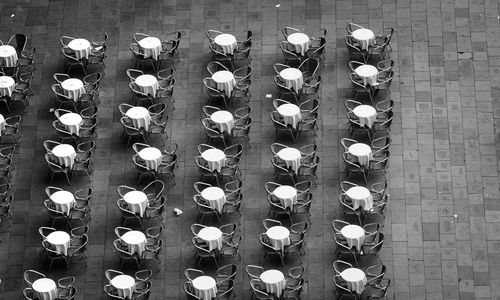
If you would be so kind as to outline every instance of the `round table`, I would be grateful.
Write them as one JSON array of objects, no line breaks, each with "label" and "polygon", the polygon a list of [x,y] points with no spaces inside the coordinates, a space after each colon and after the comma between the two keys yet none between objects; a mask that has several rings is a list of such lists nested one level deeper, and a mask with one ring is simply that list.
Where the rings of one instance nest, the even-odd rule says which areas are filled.
[{"label": "round table", "polygon": [[198,232],[197,236],[206,242],[207,242],[209,249],[209,251],[216,249],[220,250],[222,247],[222,237],[223,233],[222,232],[219,228],[215,227],[204,227]]},{"label": "round table", "polygon": [[289,43],[295,46],[295,52],[303,56],[305,55],[309,48],[310,41],[309,36],[303,33],[297,32],[298,33],[293,33],[288,36],[287,39],[288,43]]},{"label": "round table", "polygon": [[299,92],[302,87],[303,83],[303,76],[302,71],[296,68],[287,68],[282,70],[279,74],[285,83],[286,87],[291,88],[292,88],[297,92]]},{"label": "round table", "polygon": [[348,152],[352,155],[357,157],[358,161],[361,166],[368,167],[369,165],[369,161],[373,158],[372,155],[372,151],[369,145],[362,143],[356,143],[352,145],[348,148]]},{"label": "round table", "polygon": [[235,49],[237,45],[237,41],[235,36],[230,34],[219,34],[221,35],[217,35],[214,39],[215,44],[216,44],[222,48],[224,54],[228,54],[232,55],[234,50]]},{"label": "round table", "polygon": [[160,150],[154,147],[148,147],[144,148],[138,152],[139,157],[144,160],[146,167],[152,170],[156,171],[158,167],[161,163],[162,158],[162,154]]},{"label": "round table", "polygon": [[0,96],[6,96],[11,97],[15,87],[15,81],[12,77],[8,76],[0,76]]},{"label": "round table", "polygon": [[286,185],[283,185],[278,187],[273,191],[273,195],[277,197],[280,201],[283,207],[292,209],[293,205],[297,203],[297,189],[294,187]]},{"label": "round table", "polygon": [[224,204],[226,203],[226,197],[223,189],[222,189],[218,187],[207,187],[200,193],[201,197],[207,201],[212,208],[216,210],[220,213],[222,212]]},{"label": "round table", "polygon": [[281,296],[281,294],[283,290],[284,290],[286,286],[286,282],[284,274],[281,271],[272,269],[270,270],[264,271],[260,276],[260,280],[264,283],[266,288],[266,292],[273,294],[275,294],[279,299]]},{"label": "round table", "polygon": [[290,125],[295,129],[297,128],[298,124],[301,119],[301,113],[300,109],[297,105],[293,104],[286,103],[286,104],[281,105],[277,108],[277,112],[282,116],[285,124]]},{"label": "round table", "polygon": [[217,85],[217,89],[225,92],[226,96],[230,97],[233,89],[236,84],[236,81],[234,75],[230,71],[222,70],[223,71],[219,71],[215,72],[212,76],[212,78],[216,83]]},{"label": "round table", "polygon": [[120,297],[131,299],[134,291],[135,291],[135,280],[132,276],[126,275],[118,275],[111,279],[110,284],[117,289],[117,292]]},{"label": "round table", "polygon": [[138,42],[138,44],[143,50],[143,54],[144,58],[151,57],[156,60],[161,52],[162,48],[160,39],[156,37],[146,37]]},{"label": "round table", "polygon": [[360,250],[365,238],[365,233],[364,229],[360,226],[356,225],[347,225],[342,228],[340,232],[344,237],[346,240],[348,244],[349,248],[351,248],[355,247],[358,251]]},{"label": "round table", "polygon": [[60,116],[59,120],[71,134],[75,134],[75,135],[79,136],[79,130],[83,119],[80,114],[74,113],[67,113],[61,116]]},{"label": "round table", "polygon": [[348,196],[352,201],[354,210],[360,207],[361,207],[365,210],[369,210],[372,209],[373,205],[373,200],[372,196],[370,192],[366,187],[359,186],[355,186],[350,188],[346,191],[347,198]]},{"label": "round table", "polygon": [[140,231],[133,230],[127,232],[121,236],[121,240],[128,245],[128,249],[131,254],[137,253],[140,257],[145,249],[146,243],[146,237],[144,233]]},{"label": "round table", "polygon": [[73,146],[68,144],[62,144],[55,146],[52,150],[52,154],[56,157],[58,158],[59,165],[66,167],[71,169],[73,167],[74,161],[76,157],[76,154],[75,150]]},{"label": "round table", "polygon": [[221,168],[225,166],[226,155],[225,154],[222,150],[218,149],[206,149],[201,155],[204,160],[208,162],[208,167],[211,171],[215,171],[220,172]]},{"label": "round table", "polygon": [[47,235],[46,239],[50,244],[54,246],[56,250],[60,252],[64,255],[67,256],[67,251],[70,245],[70,236],[67,232],[61,231],[55,231]]},{"label": "round table", "polygon": [[149,112],[147,108],[138,106],[137,107],[133,107],[127,110],[126,115],[128,117],[132,120],[134,127],[139,129],[143,128],[147,131],[148,131],[151,119],[150,113]]},{"label": "round table", "polygon": [[37,295],[40,300],[53,300],[56,298],[57,290],[56,282],[53,280],[49,278],[42,278],[35,280],[32,285],[32,288]]},{"label": "round table", "polygon": [[279,158],[284,161],[287,167],[287,168],[291,168],[296,174],[298,174],[298,170],[300,166],[302,157],[300,152],[298,149],[290,147],[286,147],[288,148],[281,149],[277,154],[278,158]]},{"label": "round table", "polygon": [[129,206],[131,211],[135,213],[138,213],[142,218],[143,216],[145,211],[148,206],[148,200],[147,196],[144,192],[140,191],[130,191],[123,195],[124,202],[125,201]]},{"label": "round table", "polygon": [[16,64],[18,60],[18,56],[16,50],[13,46],[7,45],[1,45],[0,48],[0,65],[2,65],[8,67],[14,67]]},{"label": "round table", "polygon": [[57,209],[58,210],[66,214],[67,215],[69,215],[70,211],[73,206],[75,202],[75,200],[74,196],[71,192],[62,190],[63,191],[57,191],[52,194],[51,193],[50,200],[54,202]]},{"label": "round table", "polygon": [[352,36],[360,43],[362,50],[368,50],[368,47],[374,43],[375,37],[373,31],[365,28],[361,28],[356,30],[352,32]]},{"label": "round table", "polygon": [[193,289],[195,294],[200,298],[204,300],[208,300],[212,299],[216,297],[217,291],[216,283],[215,279],[209,276],[200,276],[192,280]]},{"label": "round table", "polygon": [[156,96],[156,93],[159,87],[159,83],[156,77],[152,75],[148,74],[144,74],[139,76],[135,79],[135,82],[139,88],[141,92],[142,92],[147,95],[150,95],[154,97]]},{"label": "round table", "polygon": [[211,120],[215,123],[220,132],[226,132],[230,135],[234,126],[234,118],[233,116],[230,112],[226,111],[220,110],[215,112],[210,116]]},{"label": "round table", "polygon": [[356,68],[355,71],[356,74],[363,79],[363,85],[370,85],[372,86],[377,85],[377,81],[378,69],[374,66],[368,64],[364,64]]},{"label": "round table", "polygon": [[64,92],[64,94],[74,101],[76,102],[85,91],[83,82],[79,79],[75,78],[71,78],[64,80],[61,84],[61,86]]},{"label": "round table", "polygon": [[357,292],[355,293],[360,294],[363,292],[365,285],[367,281],[365,273],[360,269],[356,268],[348,268],[341,272],[340,275],[347,283],[348,288],[352,291]]},{"label": "round table", "polygon": [[285,246],[290,245],[290,241],[289,237],[290,233],[288,229],[286,227],[280,226],[272,226],[274,227],[270,227],[266,232],[266,236],[267,235],[270,241],[271,246],[276,250],[280,250],[283,252]]},{"label": "round table", "polygon": [[357,116],[360,124],[369,128],[372,128],[374,121],[375,123],[377,113],[374,107],[373,107],[369,105],[358,105],[353,109],[353,113]]},{"label": "round table", "polygon": [[89,41],[85,39],[81,38],[78,38],[73,40],[68,43],[68,47],[75,52],[75,55],[77,59],[81,59],[83,58],[88,59],[88,57],[91,51],[91,45]]}]

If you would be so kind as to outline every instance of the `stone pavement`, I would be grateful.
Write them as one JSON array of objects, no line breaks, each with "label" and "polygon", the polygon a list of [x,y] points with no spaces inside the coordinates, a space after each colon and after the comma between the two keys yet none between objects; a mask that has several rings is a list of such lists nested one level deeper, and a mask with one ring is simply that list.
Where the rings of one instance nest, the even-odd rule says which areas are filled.
[{"label": "stone pavement", "polygon": [[[489,0],[396,1],[392,0],[278,0],[281,5],[277,9],[274,1],[254,0],[219,1],[185,0],[144,1],[120,0],[65,1],[33,0],[2,0],[0,4],[0,37],[5,43],[14,32],[27,33],[32,47],[37,47],[37,69],[31,107],[23,119],[22,140],[15,162],[15,197],[13,227],[2,226],[0,256],[1,299],[22,299],[22,270],[35,269],[57,277],[69,274],[77,276],[78,299],[103,299],[104,269],[119,267],[112,245],[113,229],[120,224],[115,188],[120,184],[135,185],[136,176],[119,120],[118,104],[128,101],[130,96],[124,70],[133,67],[129,46],[131,33],[142,32],[161,37],[175,30],[185,31],[180,47],[181,61],[177,65],[175,94],[176,106],[169,128],[171,140],[181,145],[177,184],[167,188],[166,243],[159,271],[154,276],[151,299],[182,299],[183,270],[194,265],[189,226],[196,221],[192,185],[198,178],[193,160],[197,145],[205,140],[200,121],[202,107],[207,99],[202,83],[210,56],[205,34],[209,28],[236,34],[246,29],[253,30],[251,107],[252,111],[251,149],[245,149],[243,164],[245,201],[241,222],[244,236],[235,291],[238,299],[249,298],[248,282],[243,270],[245,265],[265,263],[256,236],[261,232],[260,221],[267,216],[264,183],[273,179],[269,145],[275,140],[269,114],[272,106],[266,94],[275,94],[272,65],[283,60],[278,46],[283,26],[298,27],[315,36],[321,27],[328,29],[326,65],[323,75],[320,131],[316,139],[321,157],[318,188],[314,189],[313,224],[308,234],[306,254],[303,259],[308,280],[303,299],[332,299],[334,294],[332,281],[334,253],[330,222],[340,214],[337,199],[340,181],[345,178],[338,140],[348,134],[343,102],[350,94],[346,50],[343,41],[346,23],[352,22],[377,30],[386,27],[395,27],[391,56],[396,62],[391,97],[396,103],[392,132],[390,171],[391,202],[383,230],[386,238],[380,257],[388,267],[387,277],[392,280],[390,299],[500,299],[500,204],[498,166],[500,139],[494,128],[500,124],[500,88],[500,58],[499,3]],[[48,111],[55,103],[51,90],[52,74],[64,70],[58,39],[61,35],[88,37],[103,30],[110,34],[106,73],[102,86],[97,145],[96,168],[91,185],[95,188],[87,263],[75,264],[67,271],[56,266],[50,274],[42,257],[38,227],[49,224],[42,204],[48,180],[42,141],[56,137],[51,125],[54,116]],[[89,180],[82,176],[73,181],[71,188],[86,186]],[[176,206],[185,212],[176,218],[172,212]],[[265,260],[266,267],[276,266],[272,260]],[[67,187],[62,180],[52,184]]]}]

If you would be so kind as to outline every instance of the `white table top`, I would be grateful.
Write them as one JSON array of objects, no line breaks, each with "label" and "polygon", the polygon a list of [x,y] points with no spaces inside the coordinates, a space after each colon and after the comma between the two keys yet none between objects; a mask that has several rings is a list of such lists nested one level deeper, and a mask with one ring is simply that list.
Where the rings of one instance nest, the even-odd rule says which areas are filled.
[{"label": "white table top", "polygon": [[124,201],[130,204],[138,204],[147,201],[147,196],[144,192],[140,191],[130,191],[123,195],[123,197]]},{"label": "white table top", "polygon": [[81,115],[74,113],[67,113],[59,117],[60,122],[64,125],[71,126],[79,125],[83,121],[83,117],[82,119]]},{"label": "white table top", "polygon": [[281,78],[284,80],[295,80],[302,77],[302,71],[296,68],[286,68],[279,72]]},{"label": "white table top", "polygon": [[358,29],[352,32],[352,35],[355,39],[360,40],[367,40],[375,38],[375,36],[372,30],[364,28],[360,28],[362,29]]},{"label": "white table top", "polygon": [[12,77],[8,76],[0,76],[0,88],[7,88],[12,86],[15,85],[15,81]]},{"label": "white table top", "polygon": [[144,233],[140,231],[133,230],[127,232],[121,236],[121,240],[126,243],[131,245],[138,244],[142,243],[146,241],[146,237]]},{"label": "white table top", "polygon": [[296,197],[297,195],[297,191],[295,187],[290,186],[286,185],[282,185],[282,186],[277,187],[273,192],[274,195],[279,198],[289,198]]},{"label": "white table top", "polygon": [[272,226],[274,227],[270,227],[266,232],[266,234],[270,239],[277,240],[282,240],[288,238],[290,234],[289,230],[285,227],[281,226]]},{"label": "white table top", "polygon": [[56,146],[52,149],[52,153],[56,156],[59,157],[63,157],[70,156],[75,153],[74,147],[72,145],[66,144],[61,144]]},{"label": "white table top", "polygon": [[346,269],[340,273],[341,276],[344,280],[352,282],[353,281],[359,281],[366,276],[364,272],[360,269],[356,268],[348,268]]},{"label": "white table top", "polygon": [[55,281],[49,278],[41,278],[36,280],[35,280],[32,285],[33,290],[37,291],[35,292],[44,293],[49,292],[53,290],[57,289],[57,287]]},{"label": "white table top", "polygon": [[84,86],[83,82],[79,79],[75,78],[70,78],[65,80],[61,83],[61,87],[65,90],[71,91],[73,90],[77,90],[83,88]]},{"label": "white table top", "polygon": [[362,118],[369,118],[377,114],[375,108],[369,105],[357,105],[353,110],[353,112],[357,117]]},{"label": "white table top", "polygon": [[90,48],[91,46],[90,42],[87,40],[82,38],[78,38],[73,40],[68,43],[68,47],[73,50],[76,51],[84,50]]},{"label": "white table top", "polygon": [[215,82],[220,83],[222,83],[235,80],[233,73],[232,73],[229,71],[223,70],[215,72],[212,76],[212,78]]},{"label": "white table top", "polygon": [[212,241],[217,240],[222,238],[222,232],[219,228],[215,227],[204,227],[198,232],[197,236],[202,239],[206,241]]},{"label": "white table top", "polygon": [[211,161],[215,162],[223,160],[227,159],[226,158],[225,154],[222,150],[218,149],[207,149],[201,154],[202,158],[206,160],[207,161]]},{"label": "white table top", "polygon": [[138,154],[140,158],[141,158],[144,160],[156,160],[161,159],[162,154],[160,150],[154,147],[147,147],[141,150],[140,150]]},{"label": "white table top", "polygon": [[134,286],[135,286],[135,279],[131,276],[123,274],[122,275],[118,275],[111,279],[110,284],[114,287],[118,289],[128,289]]},{"label": "white table top", "polygon": [[50,197],[50,198],[54,203],[59,204],[65,204],[70,203],[74,201],[74,196],[71,192],[63,190],[61,191],[57,191],[53,193]]},{"label": "white table top", "polygon": [[234,35],[228,34],[219,34],[214,38],[214,42],[219,45],[222,46],[228,46],[237,43],[236,37]]},{"label": "white table top", "polygon": [[148,49],[159,47],[161,46],[161,41],[159,38],[155,37],[147,37],[145,38],[144,38],[138,42],[139,46],[143,48]]},{"label": "white table top", "polygon": [[135,83],[139,86],[144,87],[152,86],[158,82],[157,78],[155,76],[148,74],[144,74],[139,76],[135,79]]},{"label": "white table top", "polygon": [[137,107],[133,107],[127,110],[126,115],[128,117],[134,119],[143,118],[150,114],[149,113],[148,109],[144,107],[136,106]]},{"label": "white table top", "polygon": [[378,74],[378,70],[375,66],[367,64],[365,64],[360,66],[355,69],[355,73],[361,77],[370,77],[375,76]]},{"label": "white table top", "polygon": [[70,240],[70,236],[67,232],[61,231],[54,231],[47,235],[46,239],[50,244],[57,245],[65,244],[69,242]]},{"label": "white table top", "polygon": [[13,46],[9,45],[0,45],[0,57],[9,57],[17,54],[16,51],[16,50]]},{"label": "white table top", "polygon": [[358,186],[354,186],[356,187],[352,187],[346,191],[346,194],[349,198],[354,199],[361,200],[366,198],[370,196],[370,192],[366,187]]},{"label": "white table top", "polygon": [[275,284],[285,280],[284,274],[281,271],[272,269],[271,270],[267,270],[263,272],[260,276],[260,280],[265,283],[271,284]]},{"label": "white table top", "polygon": [[278,151],[277,156],[281,159],[285,161],[289,161],[296,160],[301,158],[301,154],[299,150],[295,148],[291,147],[287,147]]},{"label": "white table top", "polygon": [[233,116],[230,112],[226,111],[221,110],[214,112],[210,117],[213,122],[218,123],[226,123],[231,121],[235,119],[234,118]]},{"label": "white table top", "polygon": [[342,228],[340,232],[346,239],[357,239],[364,236],[365,235],[365,231],[364,230],[361,226],[355,225],[347,225]]},{"label": "white table top", "polygon": [[280,115],[285,116],[294,116],[301,113],[300,110],[300,109],[297,105],[293,104],[285,103],[287,104],[280,105],[277,109],[277,111]]},{"label": "white table top", "polygon": [[352,144],[348,149],[349,153],[350,153],[355,156],[369,156],[371,152],[371,149],[369,145],[362,143],[354,143],[356,144]]},{"label": "white table top", "polygon": [[207,187],[209,188],[205,188],[201,193],[202,198],[203,198],[208,201],[214,201],[223,198],[225,195],[224,190],[218,187]]},{"label": "white table top", "polygon": [[310,40],[307,34],[306,34],[298,32],[297,33],[293,33],[291,34],[287,37],[287,41],[291,44],[295,45],[298,44],[308,43]]}]

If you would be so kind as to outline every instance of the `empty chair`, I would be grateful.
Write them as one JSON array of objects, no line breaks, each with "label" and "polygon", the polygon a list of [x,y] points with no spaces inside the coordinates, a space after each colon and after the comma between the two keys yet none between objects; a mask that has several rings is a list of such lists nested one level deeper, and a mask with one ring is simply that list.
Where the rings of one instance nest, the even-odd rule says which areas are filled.
[{"label": "empty chair", "polygon": [[279,45],[285,60],[285,64],[290,65],[298,65],[300,64],[302,60],[301,56],[297,54],[294,52],[295,50],[293,45],[291,45],[286,41],[282,41]]}]

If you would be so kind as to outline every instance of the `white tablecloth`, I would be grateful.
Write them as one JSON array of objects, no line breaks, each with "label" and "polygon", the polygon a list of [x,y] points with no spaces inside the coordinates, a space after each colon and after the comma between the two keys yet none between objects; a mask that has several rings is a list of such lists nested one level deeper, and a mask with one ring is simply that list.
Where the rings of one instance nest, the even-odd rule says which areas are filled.
[{"label": "white tablecloth", "polygon": [[362,28],[363,29],[358,29],[352,32],[352,36],[359,42],[363,50],[367,50],[369,46],[373,44],[375,40],[375,37],[374,32],[368,29]]},{"label": "white tablecloth", "polygon": [[349,248],[351,248],[356,247],[357,251],[361,250],[361,245],[363,244],[365,237],[365,233],[363,228],[357,225],[347,225],[342,228],[340,232],[344,237],[347,241]]},{"label": "white tablecloth", "polygon": [[11,67],[15,66],[18,60],[18,56],[16,50],[13,46],[7,45],[1,45],[0,48],[0,66],[4,66]]},{"label": "white tablecloth", "polygon": [[289,237],[290,233],[288,229],[286,227],[280,226],[272,226],[274,227],[270,227],[266,232],[267,237],[268,236],[270,241],[270,245],[276,250],[280,250],[283,252],[285,246],[290,245],[290,241]]},{"label": "white tablecloth", "polygon": [[230,97],[233,89],[236,84],[235,78],[233,74],[229,71],[223,70],[222,71],[218,71],[216,72],[212,75],[212,79],[215,81],[217,85],[217,89],[221,91],[224,91],[227,96]]},{"label": "white tablecloth", "polygon": [[367,281],[365,273],[361,270],[356,268],[348,268],[341,272],[340,275],[347,283],[348,288],[352,291],[357,292],[355,293],[360,294],[364,291],[365,285]]},{"label": "white tablecloth", "polygon": [[152,75],[148,74],[138,76],[135,80],[135,82],[138,86],[141,92],[148,94],[154,97],[156,96],[156,93],[159,87],[159,83],[156,77]]},{"label": "white tablecloth", "polygon": [[215,112],[210,116],[211,120],[215,123],[218,128],[220,132],[226,132],[230,135],[234,126],[234,118],[233,116],[230,112],[226,111],[220,110]]},{"label": "white tablecloth", "polygon": [[138,154],[140,158],[144,160],[145,164],[149,169],[154,170],[156,171],[158,167],[161,163],[162,158],[162,154],[160,150],[154,147],[148,147],[141,150],[140,150]]},{"label": "white tablecloth", "polygon": [[297,203],[297,191],[294,187],[286,185],[283,185],[278,187],[273,191],[273,195],[279,198],[280,202],[283,207],[292,209],[293,205]]},{"label": "white tablecloth", "polygon": [[369,128],[372,128],[374,121],[375,123],[377,113],[374,107],[373,107],[369,105],[358,105],[353,109],[353,113],[357,116],[360,124]]},{"label": "white tablecloth", "polygon": [[127,232],[121,236],[121,240],[128,245],[128,249],[131,254],[137,253],[140,257],[145,249],[146,243],[146,236],[141,231],[137,231],[133,230]]},{"label": "white tablecloth", "polygon": [[4,131],[6,126],[6,122],[2,114],[0,114],[0,137]]},{"label": "white tablecloth", "polygon": [[54,202],[57,209],[58,210],[66,214],[67,215],[69,215],[71,208],[73,208],[75,201],[74,195],[71,192],[62,190],[64,191],[57,191],[53,193],[50,197],[50,199]]},{"label": "white tablecloth", "polygon": [[300,166],[301,154],[299,150],[295,148],[289,147],[279,150],[277,154],[277,155],[281,160],[285,161],[287,168],[291,168],[296,174],[298,174],[298,170]]},{"label": "white tablecloth", "polygon": [[283,104],[277,108],[277,112],[283,117],[284,121],[285,124],[290,125],[294,128],[296,129],[300,120],[301,120],[301,113],[300,109],[297,105],[293,104]]},{"label": "white tablecloth", "polygon": [[140,191],[130,191],[123,195],[123,198],[125,202],[129,205],[131,211],[135,213],[138,213],[141,217],[143,216],[145,211],[148,206],[148,200],[147,196],[144,192]]},{"label": "white tablecloth", "polygon": [[299,69],[295,68],[287,68],[281,71],[280,72],[280,76],[283,80],[285,83],[286,87],[291,88],[292,88],[297,92],[299,92],[302,87],[303,83],[303,75],[301,71]]},{"label": "white tablecloth", "polygon": [[295,46],[295,52],[303,56],[305,55],[309,48],[310,40],[308,36],[306,34],[302,33],[293,33],[289,35],[287,39],[288,43],[289,43]]},{"label": "white tablecloth", "polygon": [[193,289],[195,294],[195,295],[204,300],[209,300],[216,297],[217,290],[216,283],[215,279],[209,276],[200,276],[192,280]]},{"label": "white tablecloth", "polygon": [[377,85],[377,81],[378,69],[374,66],[367,64],[359,66],[355,69],[355,73],[363,79],[363,85],[369,85],[373,86]]},{"label": "white tablecloth", "polygon": [[214,42],[222,48],[224,54],[232,54],[237,45],[237,42],[236,37],[230,34],[220,34],[214,38]]},{"label": "white tablecloth", "polygon": [[223,151],[219,149],[209,149],[204,151],[201,155],[204,160],[208,162],[208,167],[211,171],[215,171],[220,172],[221,168],[225,166],[225,163],[226,157]]},{"label": "white tablecloth", "polygon": [[15,81],[12,77],[8,76],[0,76],[0,96],[12,96],[15,86]]},{"label": "white tablecloth", "polygon": [[207,242],[209,249],[209,251],[216,249],[220,250],[222,247],[222,232],[219,228],[215,227],[206,227],[201,229],[198,233],[198,237]]},{"label": "white tablecloth", "polygon": [[55,231],[51,233],[46,237],[47,241],[54,246],[56,250],[62,253],[66,256],[67,256],[67,251],[70,245],[70,236],[67,232],[61,231]]},{"label": "white tablecloth", "polygon": [[113,278],[110,282],[111,285],[117,289],[117,294],[122,297],[126,298],[131,299],[133,294],[135,290],[135,280],[132,276],[126,275],[118,275]]},{"label": "white tablecloth", "polygon": [[346,195],[352,200],[354,210],[360,207],[361,207],[365,210],[369,210],[372,209],[373,205],[373,199],[371,194],[369,190],[365,187],[359,186],[355,186],[346,191]]},{"label": "white tablecloth", "polygon": [[91,51],[91,45],[89,41],[85,39],[81,38],[80,38],[72,40],[68,43],[68,47],[74,51],[77,59],[81,59],[83,58],[88,59],[88,57]]},{"label": "white tablecloth", "polygon": [[264,283],[266,288],[266,292],[269,293],[273,294],[280,298],[282,293],[286,286],[286,281],[284,275],[281,271],[272,269],[270,270],[264,271],[260,276],[260,280]]},{"label": "white tablecloth", "polygon": [[74,113],[67,113],[61,116],[60,116],[59,120],[71,134],[75,134],[75,135],[79,136],[79,131],[81,124],[83,120],[81,116],[81,115]]},{"label": "white tablecloth", "polygon": [[42,278],[35,280],[32,285],[32,288],[38,296],[39,300],[53,300],[56,298],[57,292],[57,287],[55,281],[49,278]]},{"label": "white tablecloth", "polygon": [[217,187],[209,187],[204,189],[201,193],[201,197],[207,201],[212,208],[216,210],[220,213],[222,212],[224,204],[226,203],[226,197],[224,192],[221,188]]},{"label": "white tablecloth", "polygon": [[369,165],[369,161],[373,158],[371,149],[369,145],[362,143],[354,143],[356,144],[352,144],[348,149],[348,152],[352,155],[357,157],[358,161],[361,166],[368,167]]},{"label": "white tablecloth", "polygon": [[64,94],[75,101],[79,99],[81,95],[85,93],[84,85],[82,81],[80,79],[74,78],[64,80],[61,84],[61,86],[63,89]]},{"label": "white tablecloth", "polygon": [[156,60],[158,57],[162,49],[161,45],[161,41],[159,38],[153,37],[146,37],[138,42],[138,45],[142,48],[144,52],[143,54],[144,58],[151,57]]},{"label": "white tablecloth", "polygon": [[127,110],[126,115],[128,117],[132,120],[134,127],[139,129],[143,128],[147,131],[148,131],[151,119],[151,117],[147,108],[138,106],[139,107],[134,107]]},{"label": "white tablecloth", "polygon": [[61,144],[56,146],[55,146],[52,151],[53,155],[58,158],[59,165],[70,168],[72,168],[75,160],[76,154],[75,150],[73,146],[68,144]]}]

